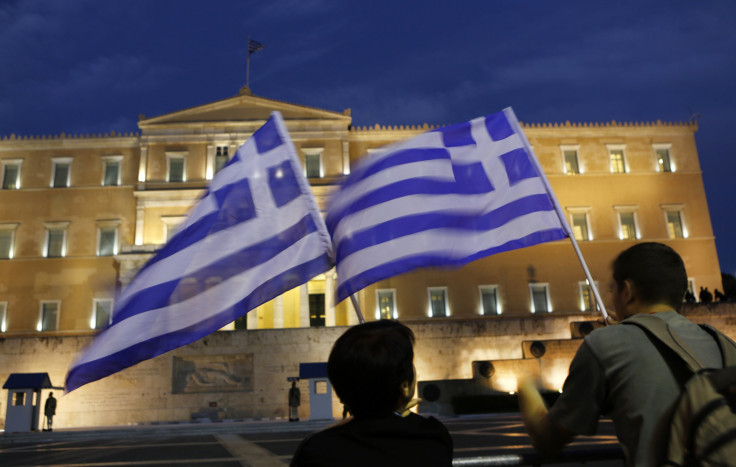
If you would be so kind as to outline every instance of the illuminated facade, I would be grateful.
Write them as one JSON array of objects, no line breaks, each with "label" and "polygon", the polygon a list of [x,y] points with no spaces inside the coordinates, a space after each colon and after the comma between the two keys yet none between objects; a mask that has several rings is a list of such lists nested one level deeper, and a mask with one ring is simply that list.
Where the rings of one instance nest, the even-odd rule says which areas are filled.
[{"label": "illuminated facade", "polygon": [[[339,113],[270,100],[245,93],[232,98],[138,122],[140,135],[62,135],[50,137],[0,136],[0,330],[7,335],[62,335],[90,333],[109,322],[116,292],[175,230],[210,179],[246,139],[263,124],[273,110],[282,112],[321,210],[352,162],[372,149],[416,135],[429,127],[352,128],[350,111]],[[612,122],[605,124],[524,125],[525,131],[579,241],[580,247],[605,299],[611,259],[636,240],[665,242],[683,255],[693,287],[721,288],[719,266],[694,137],[696,124],[624,124]],[[560,241],[492,256],[457,270],[422,270],[384,280],[356,294],[367,320],[388,316],[408,321],[416,320],[528,315],[532,313],[579,314],[592,310],[592,298],[581,267],[568,241]],[[348,301],[335,305],[332,292],[336,282],[333,270],[256,309],[230,327],[256,329],[346,325],[358,322]]]}]

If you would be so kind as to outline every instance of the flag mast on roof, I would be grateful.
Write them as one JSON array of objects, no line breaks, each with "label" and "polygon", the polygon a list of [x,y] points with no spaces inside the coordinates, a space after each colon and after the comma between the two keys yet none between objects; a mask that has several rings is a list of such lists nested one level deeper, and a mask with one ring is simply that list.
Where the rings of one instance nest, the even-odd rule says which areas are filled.
[{"label": "flag mast on roof", "polygon": [[252,94],[249,85],[250,58],[251,55],[256,52],[265,48],[265,46],[259,42],[251,39],[249,35],[248,40],[248,45],[246,67],[246,83],[245,87],[241,89],[241,94]]}]

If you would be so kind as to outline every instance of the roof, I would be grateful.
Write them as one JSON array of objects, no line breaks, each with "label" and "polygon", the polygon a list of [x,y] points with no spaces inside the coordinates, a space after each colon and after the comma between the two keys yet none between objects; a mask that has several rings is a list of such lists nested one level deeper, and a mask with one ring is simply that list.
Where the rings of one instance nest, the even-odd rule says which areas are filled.
[{"label": "roof", "polygon": [[3,389],[28,389],[53,388],[53,387],[50,381],[48,373],[11,373],[3,386]]},{"label": "roof", "polygon": [[322,378],[327,377],[327,363],[300,363],[299,372],[299,378],[301,379]]}]

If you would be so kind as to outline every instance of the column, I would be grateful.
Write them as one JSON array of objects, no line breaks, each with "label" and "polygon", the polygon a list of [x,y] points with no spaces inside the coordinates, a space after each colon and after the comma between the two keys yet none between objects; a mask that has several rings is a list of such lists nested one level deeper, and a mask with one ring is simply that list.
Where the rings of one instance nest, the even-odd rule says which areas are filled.
[{"label": "column", "polygon": [[141,183],[145,183],[146,179],[147,155],[147,149],[148,149],[146,145],[141,145],[140,150],[140,159],[139,163],[138,182]]},{"label": "column", "polygon": [[258,313],[259,309],[255,307],[255,309],[249,311],[246,316],[247,322],[247,329],[250,330],[258,329]]},{"label": "column", "polygon": [[307,284],[302,284],[299,288],[299,316],[300,320],[299,327],[310,327],[309,312],[309,300]]},{"label": "column", "polygon": [[273,301],[273,325],[274,329],[280,329],[284,328],[284,315],[283,296],[279,294]]},{"label": "column", "polygon": [[350,173],[350,166],[349,147],[349,143],[347,140],[343,141],[343,174],[346,175]]},{"label": "column", "polygon": [[144,223],[144,218],[145,210],[143,205],[142,200],[138,199],[136,209],[135,237],[135,245],[143,245]]},{"label": "column", "polygon": [[208,144],[207,147],[206,163],[205,174],[206,180],[212,180],[214,175],[215,163],[215,146],[212,144]]},{"label": "column", "polygon": [[334,268],[325,273],[325,326],[336,326],[335,304],[334,277]]}]

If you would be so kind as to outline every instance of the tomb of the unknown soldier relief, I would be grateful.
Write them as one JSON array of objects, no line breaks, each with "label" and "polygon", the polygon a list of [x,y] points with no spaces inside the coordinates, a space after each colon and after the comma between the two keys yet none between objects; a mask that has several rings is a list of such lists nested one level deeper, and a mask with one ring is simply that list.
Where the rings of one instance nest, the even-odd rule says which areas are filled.
[{"label": "tomb of the unknown soldier relief", "polygon": [[[136,272],[172,236],[208,183],[274,110],[281,113],[322,214],[333,192],[363,154],[431,129],[426,125],[353,127],[350,109],[337,112],[273,100],[243,92],[237,96],[156,117],[140,117],[136,134],[0,135],[0,382],[17,373],[47,373],[52,387],[63,386],[66,372],[77,355],[112,318],[117,293],[132,280]],[[361,290],[354,296],[367,320],[399,319],[415,331],[420,412],[447,415],[492,410],[493,397],[514,393],[519,375],[538,374],[549,393],[559,390],[582,337],[600,325],[592,290],[568,239],[489,256],[457,269],[423,269],[382,280]],[[198,341],[89,384],[59,398],[54,427],[98,426],[177,421],[288,417],[289,378],[300,377],[300,364],[326,362],[333,341],[359,319],[350,300],[335,302],[336,274],[334,269],[263,304],[217,332]],[[605,303],[612,259],[636,241],[657,241],[673,247],[685,261],[691,290],[723,288],[695,140],[696,122],[525,123],[521,124],[559,201]],[[734,339],[736,335],[733,303],[686,304],[682,312],[695,322],[712,324]],[[302,396],[299,418],[310,418],[308,379],[298,381]],[[0,428],[13,397],[0,396]],[[332,414],[339,419],[343,406],[332,394]],[[52,388],[39,392],[43,401]]]}]

